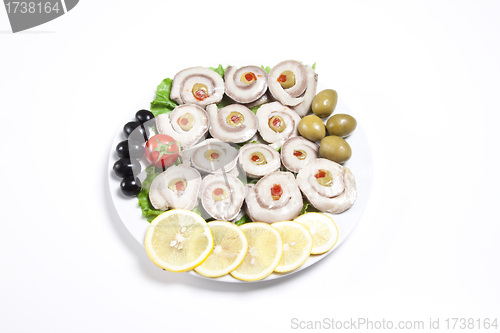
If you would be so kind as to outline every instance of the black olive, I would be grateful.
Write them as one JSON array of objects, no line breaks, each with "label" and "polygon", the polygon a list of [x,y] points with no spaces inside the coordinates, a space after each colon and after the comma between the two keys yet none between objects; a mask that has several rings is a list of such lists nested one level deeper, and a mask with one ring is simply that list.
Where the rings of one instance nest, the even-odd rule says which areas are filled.
[{"label": "black olive", "polygon": [[122,193],[127,196],[134,196],[138,195],[141,190],[141,185],[139,180],[133,176],[129,176],[122,179],[120,185]]},{"label": "black olive", "polygon": [[129,147],[128,142],[129,141],[125,140],[121,142],[116,146],[116,151],[119,157],[121,158],[125,157],[129,157]]},{"label": "black olive", "polygon": [[144,154],[144,148],[142,144],[141,143],[129,140],[124,140],[117,145],[116,150],[117,153],[120,158],[126,157],[124,158],[140,159]]},{"label": "black olive", "polygon": [[148,110],[143,110],[145,109],[138,111],[135,116],[137,120],[138,121],[142,124],[149,120],[153,119],[154,117],[154,115]]},{"label": "black olive", "polygon": [[142,144],[134,141],[132,141],[128,143],[128,152],[130,157],[134,159],[138,159],[142,157],[144,154],[144,148]]},{"label": "black olive", "polygon": [[131,161],[128,157],[124,157],[115,162],[113,166],[113,169],[117,176],[122,177],[126,177],[131,176],[135,173],[136,174],[140,173],[141,169],[141,167],[138,161],[134,160]]},{"label": "black olive", "polygon": [[144,129],[148,139],[157,134],[158,132],[156,128],[156,124],[155,119],[151,119],[144,123],[142,125]]},{"label": "black olive", "polygon": [[[125,125],[123,129],[124,132],[126,137],[128,138],[133,131],[142,124],[138,123],[140,122],[131,121],[133,122],[129,122],[126,124]],[[141,126],[140,131],[142,128]]]}]

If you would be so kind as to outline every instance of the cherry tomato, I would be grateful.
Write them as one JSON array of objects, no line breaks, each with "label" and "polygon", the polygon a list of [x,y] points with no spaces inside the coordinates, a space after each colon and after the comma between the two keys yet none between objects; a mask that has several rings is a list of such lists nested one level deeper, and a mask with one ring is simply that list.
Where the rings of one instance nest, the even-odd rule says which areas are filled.
[{"label": "cherry tomato", "polygon": [[145,151],[145,156],[149,163],[150,163],[156,167],[165,168],[173,164],[177,160],[180,150],[178,142],[176,141],[170,136],[162,134],[158,134],[153,136],[146,142]]}]

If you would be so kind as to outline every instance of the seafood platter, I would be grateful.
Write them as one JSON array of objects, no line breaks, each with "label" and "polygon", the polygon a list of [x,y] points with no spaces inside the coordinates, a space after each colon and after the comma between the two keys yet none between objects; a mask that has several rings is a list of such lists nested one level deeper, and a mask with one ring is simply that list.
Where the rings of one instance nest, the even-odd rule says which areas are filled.
[{"label": "seafood platter", "polygon": [[139,111],[127,118],[115,137],[109,158],[109,184],[111,197],[122,222],[137,240],[144,245],[148,256],[159,268],[172,272],[183,272],[223,282],[241,282],[271,280],[295,273],[313,264],[335,250],[347,237],[359,220],[368,200],[372,175],[372,163],[367,139],[353,114],[334,89],[319,81],[315,66],[294,60],[285,60],[272,67],[257,65],[205,67],[199,66],[183,69],[160,83],[149,105],[142,103]]}]

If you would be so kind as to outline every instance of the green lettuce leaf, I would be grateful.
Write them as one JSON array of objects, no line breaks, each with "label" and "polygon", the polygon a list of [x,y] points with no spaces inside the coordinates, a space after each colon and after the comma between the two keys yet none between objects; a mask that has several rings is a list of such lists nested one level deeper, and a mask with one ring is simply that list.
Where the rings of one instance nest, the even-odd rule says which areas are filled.
[{"label": "green lettuce leaf", "polygon": [[258,141],[254,140],[251,141],[249,140],[244,142],[238,143],[235,144],[238,146],[238,149],[242,147],[247,144],[252,143],[259,143]]},{"label": "green lettuce leaf", "polygon": [[149,188],[153,180],[161,171],[157,170],[152,166],[148,166],[145,170],[147,175],[145,179],[142,183],[142,189],[138,195],[138,199],[139,203],[138,204],[142,211],[142,216],[146,218],[148,222],[150,222],[159,215],[165,211],[156,210],[152,205],[149,199]]},{"label": "green lettuce leaf", "polygon": [[308,199],[304,197],[303,200],[303,207],[299,214],[299,216],[309,212],[320,212],[307,200]]},{"label": "green lettuce leaf", "polygon": [[139,206],[142,211],[142,216],[146,218],[148,222],[150,222],[159,215],[165,211],[157,210],[151,205],[151,204],[149,200],[149,192],[150,191],[142,189],[138,196],[139,204]]},{"label": "green lettuce leaf", "polygon": [[170,113],[178,104],[170,99],[170,95],[172,84],[172,79],[166,78],[158,85],[155,99],[151,103],[151,111],[155,117],[160,114],[165,113]]},{"label": "green lettuce leaf", "polygon": [[201,216],[202,216],[202,211],[200,206],[196,206],[196,207],[192,209],[192,211]]},{"label": "green lettuce leaf", "polygon": [[142,183],[142,187],[145,188],[149,190],[149,188],[152,182],[156,176],[162,172],[160,169],[157,169],[153,166],[149,166],[145,168],[146,175],[147,175],[145,179]]},{"label": "green lettuce leaf", "polygon": [[264,104],[256,106],[250,108],[250,110],[256,114],[257,111],[260,107],[261,106],[263,105]]},{"label": "green lettuce leaf", "polygon": [[244,214],[239,220],[235,221],[235,224],[239,226],[246,223],[251,222],[252,222],[252,221],[247,214]]},{"label": "green lettuce leaf", "polygon": [[261,68],[265,70],[269,75],[271,68],[272,67],[267,66],[261,65]]},{"label": "green lettuce leaf", "polygon": [[313,70],[316,70],[316,62],[313,62],[315,63],[311,66]]},{"label": "green lettuce leaf", "polygon": [[211,67],[208,68],[216,72],[223,78],[224,78],[225,70],[226,70],[220,63],[219,66],[217,68]]},{"label": "green lettuce leaf", "polygon": [[229,98],[225,94],[222,99],[218,104],[217,102],[217,108],[220,109],[225,107],[231,104],[232,104],[236,103]]}]

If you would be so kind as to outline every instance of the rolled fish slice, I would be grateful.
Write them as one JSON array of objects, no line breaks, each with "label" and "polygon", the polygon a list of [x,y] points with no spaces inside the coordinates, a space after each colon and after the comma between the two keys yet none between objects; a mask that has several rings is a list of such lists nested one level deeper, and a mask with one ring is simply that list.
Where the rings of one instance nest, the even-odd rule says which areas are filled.
[{"label": "rolled fish slice", "polygon": [[271,223],[286,220],[292,220],[298,216],[303,206],[303,202],[302,195],[295,179],[292,173],[276,171],[260,179],[255,185],[251,184],[247,184],[247,192],[245,200],[248,214],[253,221],[257,221]]},{"label": "rolled fish slice", "polygon": [[208,139],[193,147],[180,153],[180,157],[183,164],[187,164],[197,169],[203,173],[208,173],[229,172],[234,169],[237,163],[238,153],[237,149],[229,144],[216,139]]},{"label": "rolled fish slice", "polygon": [[300,171],[306,164],[319,158],[319,146],[315,143],[304,138],[299,136],[288,139],[285,143],[284,143],[280,152],[282,161],[284,166],[289,170],[296,173]]},{"label": "rolled fish slice", "polygon": [[272,102],[260,106],[256,113],[258,121],[258,130],[262,138],[276,148],[280,147],[284,142],[290,138],[298,135],[297,126],[301,119],[299,115],[288,107],[284,106],[278,102]]},{"label": "rolled fish slice", "polygon": [[306,90],[303,96],[303,101],[297,105],[290,108],[295,111],[299,116],[304,117],[311,109],[312,101],[316,95],[318,76],[310,65],[306,65],[307,79],[307,85]]},{"label": "rolled fish slice", "polygon": [[241,168],[244,170],[248,177],[255,178],[259,178],[278,170],[281,165],[280,155],[275,149],[267,145],[259,143],[249,143],[240,148],[239,153],[238,162]]},{"label": "rolled fish slice", "polygon": [[196,169],[183,165],[171,166],[157,176],[150,185],[149,194],[150,201],[155,208],[159,210],[166,210],[169,208],[193,210],[198,204],[198,193],[201,183],[201,175]]},{"label": "rolled fish slice", "polygon": [[[282,103],[284,105],[291,106],[295,106],[303,102],[304,98],[302,95],[306,89],[308,81],[307,76],[307,68],[301,63],[294,60],[289,60],[281,62],[272,68],[269,74],[268,79],[269,90],[275,99]],[[284,88],[281,82],[283,79],[287,79],[287,76],[292,78],[293,82],[289,88]]]},{"label": "rolled fish slice", "polygon": [[254,66],[246,66],[239,68],[239,69],[233,66],[228,66],[225,72],[224,80],[225,82],[225,94],[238,103],[250,103],[255,101],[262,97],[266,93],[268,85],[267,80],[269,79],[266,71],[260,67]]},{"label": "rolled fish slice", "polygon": [[239,143],[247,141],[253,137],[257,131],[257,117],[252,111],[243,105],[235,104],[229,105],[219,110],[215,104],[207,105],[207,112],[209,116],[210,124],[210,134],[214,137],[224,142]]},{"label": "rolled fish slice", "polygon": [[244,104],[246,107],[251,108],[258,106],[260,106],[263,104],[275,101],[275,100],[269,92],[266,92],[263,96],[253,102]]},{"label": "rolled fish slice", "polygon": [[202,205],[206,212],[215,219],[219,220],[230,221],[237,217],[243,204],[245,196],[245,186],[236,176],[226,173],[215,174],[207,175],[202,182],[200,194]]},{"label": "rolled fish slice", "polygon": [[195,104],[202,107],[213,103],[217,103],[222,99],[224,92],[224,82],[220,75],[213,70],[203,67],[191,67],[178,72],[175,76],[172,83],[170,98],[180,104]]},{"label": "rolled fish slice", "polygon": [[161,114],[156,117],[156,126],[160,134],[166,134],[172,137],[181,143],[181,148],[186,149],[190,148],[201,140],[204,139],[209,127],[208,116],[204,109],[196,105],[190,104],[177,106],[170,114]]},{"label": "rolled fish slice", "polygon": [[337,214],[343,212],[348,209],[354,204],[357,194],[356,186],[354,177],[350,169],[327,159],[320,158],[309,163],[297,173],[297,181],[300,189],[314,207],[321,211]]}]

